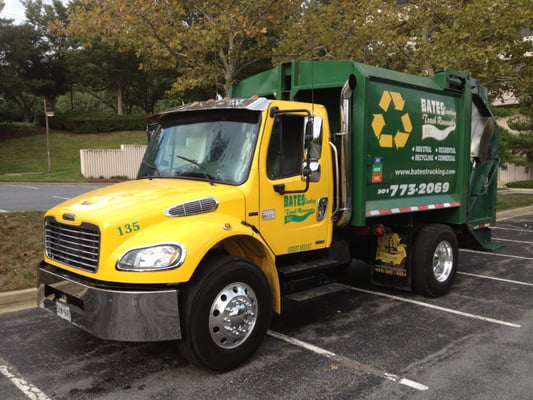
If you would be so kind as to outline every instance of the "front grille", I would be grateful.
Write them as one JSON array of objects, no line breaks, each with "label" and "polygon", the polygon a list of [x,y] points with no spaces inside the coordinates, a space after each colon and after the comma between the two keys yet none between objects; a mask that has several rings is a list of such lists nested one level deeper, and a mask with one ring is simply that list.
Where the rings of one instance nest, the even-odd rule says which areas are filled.
[{"label": "front grille", "polygon": [[165,215],[173,217],[180,217],[194,215],[211,212],[216,210],[218,206],[217,200],[211,197],[209,197],[178,204],[170,208],[165,211]]},{"label": "front grille", "polygon": [[91,272],[96,272],[98,266],[100,241],[100,232],[97,226],[91,224],[85,223],[79,226],[68,225],[60,223],[52,218],[45,219],[45,250],[48,258],[68,266]]}]

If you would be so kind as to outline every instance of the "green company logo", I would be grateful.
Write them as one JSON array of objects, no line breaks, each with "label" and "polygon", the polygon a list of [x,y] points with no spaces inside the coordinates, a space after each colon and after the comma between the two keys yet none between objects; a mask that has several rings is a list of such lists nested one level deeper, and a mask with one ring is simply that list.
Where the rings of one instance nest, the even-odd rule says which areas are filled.
[{"label": "green company logo", "polygon": [[284,196],[284,208],[285,206],[284,215],[284,224],[293,223],[299,223],[303,222],[310,216],[315,213],[315,208],[314,206],[316,202],[314,199],[307,199],[304,194],[300,194],[296,195],[288,195]]},{"label": "green company logo", "polygon": [[[403,148],[406,144],[413,128],[409,113],[403,113],[405,102],[401,94],[402,93],[385,90],[382,94],[381,98],[378,104],[381,109],[385,113],[373,114],[373,119],[371,125],[373,131],[379,143],[379,146],[383,148],[394,148],[398,149]],[[400,113],[400,117],[402,128],[394,132],[391,131],[385,132],[385,127],[391,124],[387,124],[384,114],[389,115],[395,112]]]}]

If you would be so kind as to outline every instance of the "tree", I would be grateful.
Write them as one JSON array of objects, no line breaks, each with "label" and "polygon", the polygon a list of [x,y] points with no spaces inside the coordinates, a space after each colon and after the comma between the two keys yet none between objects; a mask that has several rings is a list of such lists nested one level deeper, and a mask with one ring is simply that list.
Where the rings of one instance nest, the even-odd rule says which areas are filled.
[{"label": "tree", "polygon": [[[107,44],[99,41],[96,41],[86,48],[71,49],[67,58],[70,75],[73,76],[72,83],[77,85],[81,90],[89,93],[103,102],[115,110],[118,115],[123,115],[125,112],[125,99],[127,91],[132,82],[143,78],[139,66],[140,62],[133,51],[125,52],[116,50]],[[108,91],[112,92],[114,98],[112,102],[98,94],[103,91]]]},{"label": "tree", "polygon": [[531,80],[531,73],[519,67],[525,62],[524,55],[532,44],[523,41],[520,35],[521,29],[530,27],[533,20],[533,8],[530,1],[518,0],[501,1],[485,0],[470,1],[462,0],[414,0],[392,1],[360,0],[356,5],[350,0],[307,0],[301,13],[294,15],[276,48],[276,61],[284,61],[291,58],[304,59],[348,59],[419,75],[427,75],[444,68],[452,68],[469,72],[480,80],[496,95],[508,90],[514,90],[527,79]]},{"label": "tree", "polygon": [[14,25],[12,20],[0,19],[0,92],[6,100],[17,107],[23,115],[25,121],[29,121],[34,113],[34,107],[43,103],[39,101],[43,96],[47,98],[49,104],[53,106],[56,96],[65,92],[65,70],[62,58],[62,38],[55,35],[47,28],[47,24],[53,20],[58,21],[66,18],[66,9],[60,1],[55,0],[52,5],[43,5],[41,0],[33,1],[28,0],[23,2],[26,7],[27,22],[20,25]]},{"label": "tree", "polygon": [[155,69],[174,70],[181,74],[172,87],[174,91],[182,91],[186,89],[217,85],[224,91],[241,75],[255,70],[256,64],[260,62],[269,64],[271,51],[277,33],[284,25],[285,21],[299,6],[299,2],[294,0],[285,1],[282,7],[274,0],[221,0],[216,2],[205,0],[161,0],[156,2],[148,0],[102,0],[97,2],[85,1],[74,6],[70,15],[71,21],[68,31],[73,34],[86,37],[88,41],[98,38],[124,51],[134,50],[143,63]]},{"label": "tree", "polygon": [[38,33],[28,24],[20,25],[14,25],[4,20],[0,20],[1,27],[0,32],[0,91],[5,99],[16,105],[23,115],[26,122],[30,121],[33,109],[39,96],[46,92],[46,88],[50,85],[50,81],[42,75],[45,49],[40,45]]},{"label": "tree", "polygon": [[293,59],[308,60],[336,60],[341,59],[358,61],[364,63],[400,70],[405,69],[409,38],[401,29],[405,22],[395,1],[369,0],[362,0],[355,3],[349,0],[307,0],[300,13],[294,14],[288,24],[275,50],[274,62],[282,62]]},{"label": "tree", "polygon": [[55,25],[66,25],[68,21],[67,9],[61,0],[53,0],[51,4],[44,4],[42,0],[23,0],[21,1],[25,8],[25,13],[27,20],[26,24],[32,27],[35,31],[38,37],[37,42],[42,51],[41,56],[41,63],[39,67],[39,72],[42,78],[46,83],[41,88],[38,94],[46,97],[48,103],[53,110],[57,96],[63,94],[68,88],[68,77],[65,63],[64,61],[65,53],[68,49],[68,42],[67,37],[50,28]]},{"label": "tree", "polygon": [[533,8],[530,1],[518,0],[499,1],[487,0],[468,1],[462,0],[426,0],[422,1],[406,1],[401,10],[409,15],[408,21],[409,29],[414,44],[410,72],[433,71],[448,67],[470,72],[479,79],[496,95],[508,90],[514,90],[517,82],[522,74],[517,67],[523,63],[528,44],[523,41],[520,33],[522,29],[531,27],[533,19]]}]

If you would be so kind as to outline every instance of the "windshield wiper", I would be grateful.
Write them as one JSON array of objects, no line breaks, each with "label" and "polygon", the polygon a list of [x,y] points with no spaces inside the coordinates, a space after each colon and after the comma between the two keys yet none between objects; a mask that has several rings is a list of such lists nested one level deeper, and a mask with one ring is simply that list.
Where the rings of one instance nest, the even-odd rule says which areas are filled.
[{"label": "windshield wiper", "polygon": [[[160,174],[158,168],[155,166],[150,164],[144,160],[141,163],[151,169],[154,173],[155,172],[154,176],[160,176]],[[148,170],[148,178],[151,180],[153,176],[150,172],[150,170]]]},{"label": "windshield wiper", "polygon": [[209,174],[204,166],[196,161],[197,160],[190,159],[186,157],[180,155],[176,155],[177,158],[181,159],[190,163],[191,163],[199,168],[203,174],[210,184],[211,186],[215,185],[214,181],[214,177],[213,177]]}]

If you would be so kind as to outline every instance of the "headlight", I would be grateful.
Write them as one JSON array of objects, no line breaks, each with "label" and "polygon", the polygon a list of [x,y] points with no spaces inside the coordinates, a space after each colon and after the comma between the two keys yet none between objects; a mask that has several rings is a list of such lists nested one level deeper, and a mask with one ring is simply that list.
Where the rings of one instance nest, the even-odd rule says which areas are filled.
[{"label": "headlight", "polygon": [[179,267],[183,262],[185,258],[185,247],[179,243],[168,243],[133,249],[128,251],[118,259],[116,269],[126,271],[153,271],[173,269]]}]

